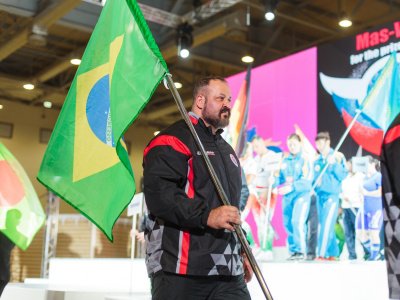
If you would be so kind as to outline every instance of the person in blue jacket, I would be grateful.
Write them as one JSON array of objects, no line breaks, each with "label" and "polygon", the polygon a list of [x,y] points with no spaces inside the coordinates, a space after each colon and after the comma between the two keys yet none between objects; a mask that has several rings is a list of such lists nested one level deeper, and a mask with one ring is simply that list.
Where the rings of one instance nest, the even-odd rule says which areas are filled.
[{"label": "person in blue jacket", "polygon": [[363,209],[358,212],[356,226],[357,234],[360,238],[360,240],[366,254],[365,258],[368,260],[377,260],[381,259],[380,249],[381,244],[380,235],[383,223],[382,191],[382,176],[380,169],[379,161],[371,156],[367,156],[369,161],[367,173],[364,179],[363,187],[364,201]]},{"label": "person in blue jacket", "polygon": [[[314,176],[313,185],[315,185],[315,191],[317,198],[318,215],[319,223],[319,228],[317,250],[317,260],[336,260],[339,255],[339,249],[336,240],[335,232],[334,228],[338,215],[339,199],[339,195],[341,191],[341,182],[346,177],[347,173],[345,165],[345,158],[343,154],[339,152],[334,153],[333,149],[330,146],[330,136],[328,132],[319,132],[316,137],[316,145],[319,155],[314,162]],[[328,163],[327,169],[321,178],[319,175]]]},{"label": "person in blue jacket", "polygon": [[301,138],[296,134],[291,134],[287,140],[287,144],[290,154],[283,159],[277,180],[273,186],[277,186],[278,194],[283,195],[282,204],[284,226],[288,236],[287,241],[290,254],[289,260],[303,260],[306,253],[307,220],[310,204],[310,196],[312,176],[312,167],[309,160],[302,155]]}]

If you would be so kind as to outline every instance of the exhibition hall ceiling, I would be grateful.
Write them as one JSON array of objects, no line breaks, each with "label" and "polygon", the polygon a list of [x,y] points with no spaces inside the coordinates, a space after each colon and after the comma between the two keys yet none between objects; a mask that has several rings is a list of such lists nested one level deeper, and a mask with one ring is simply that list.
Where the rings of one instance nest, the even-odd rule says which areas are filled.
[{"label": "exhibition hall ceiling", "polygon": [[[173,80],[181,83],[182,87],[179,91],[186,105],[190,105],[192,83],[198,78],[205,75],[214,74],[228,76],[245,70],[246,66],[240,59],[246,54],[254,57],[254,66],[258,66],[313,46],[329,42],[370,29],[377,25],[400,19],[400,0],[262,0],[138,0],[149,26],[173,76]],[[0,0],[0,103],[4,106],[11,101],[33,106],[42,106],[46,100],[52,103],[52,109],[60,109],[76,72],[77,66],[70,63],[72,59],[81,57],[103,6],[103,0]],[[179,114],[169,92],[161,85],[138,120],[140,125],[162,127],[178,118]],[[178,56],[177,33],[179,28],[188,36],[191,28],[193,40],[188,59]],[[338,25],[339,17],[348,16],[353,23],[351,27],[343,28]],[[275,20],[266,21],[265,14],[270,7],[275,11]],[[23,87],[27,83],[34,84],[34,89],[28,90]]]}]

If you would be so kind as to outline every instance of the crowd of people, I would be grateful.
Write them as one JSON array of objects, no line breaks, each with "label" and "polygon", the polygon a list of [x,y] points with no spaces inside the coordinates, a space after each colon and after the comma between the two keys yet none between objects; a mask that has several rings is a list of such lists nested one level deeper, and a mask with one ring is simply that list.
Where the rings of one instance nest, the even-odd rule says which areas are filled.
[{"label": "crowd of people", "polygon": [[[359,159],[346,159],[343,154],[332,149],[330,143],[330,136],[328,132],[319,132],[315,138],[316,152],[303,148],[302,136],[294,133],[287,138],[288,153],[283,153],[275,147],[269,147],[262,137],[254,136],[246,145],[243,155],[240,159],[245,175],[249,191],[247,203],[242,213],[242,218],[245,228],[250,228],[245,222],[251,211],[256,224],[256,230],[247,230],[256,256],[260,260],[273,260],[273,241],[276,236],[275,231],[271,224],[275,211],[276,202],[281,198],[282,204],[283,222],[287,235],[287,248],[290,254],[287,260],[338,260],[343,250],[343,244],[346,244],[349,260],[357,259],[356,245],[358,241],[363,251],[363,260],[383,260],[383,230],[381,176],[378,160],[370,156]],[[352,160],[356,161],[356,167],[352,167]]]}]

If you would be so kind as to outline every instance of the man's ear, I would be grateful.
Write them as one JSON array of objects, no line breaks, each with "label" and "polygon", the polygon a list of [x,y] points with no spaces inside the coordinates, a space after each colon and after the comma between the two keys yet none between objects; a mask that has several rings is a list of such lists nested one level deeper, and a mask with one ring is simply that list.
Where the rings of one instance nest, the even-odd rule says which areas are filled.
[{"label": "man's ear", "polygon": [[205,101],[206,99],[204,95],[202,94],[198,94],[195,99],[195,104],[197,108],[201,110],[203,109],[205,105]]}]

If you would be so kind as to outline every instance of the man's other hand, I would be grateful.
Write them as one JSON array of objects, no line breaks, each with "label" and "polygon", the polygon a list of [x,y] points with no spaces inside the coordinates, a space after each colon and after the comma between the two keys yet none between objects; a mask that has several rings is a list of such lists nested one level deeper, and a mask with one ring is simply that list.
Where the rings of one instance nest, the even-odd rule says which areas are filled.
[{"label": "man's other hand", "polygon": [[253,270],[249,261],[246,255],[244,253],[243,256],[243,260],[244,274],[244,278],[246,283],[250,282],[253,276]]}]

